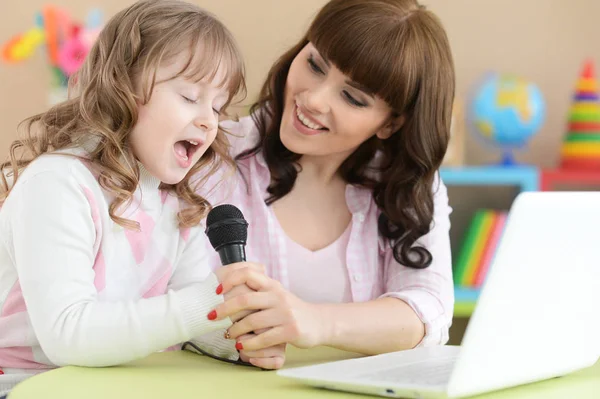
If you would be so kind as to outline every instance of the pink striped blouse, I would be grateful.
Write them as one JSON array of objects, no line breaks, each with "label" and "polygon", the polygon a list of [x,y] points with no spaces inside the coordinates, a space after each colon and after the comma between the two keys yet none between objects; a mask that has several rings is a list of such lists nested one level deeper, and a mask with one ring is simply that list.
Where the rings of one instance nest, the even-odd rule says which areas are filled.
[{"label": "pink striped blouse", "polygon": [[[352,216],[348,244],[346,250],[346,267],[353,302],[361,302],[383,297],[394,297],[402,300],[412,307],[426,326],[426,334],[419,346],[445,344],[448,339],[448,333],[452,318],[454,301],[449,233],[451,208],[448,203],[447,189],[439,179],[434,185],[434,228],[419,240],[420,244],[427,248],[433,256],[433,262],[428,268],[419,270],[406,267],[398,263],[394,258],[391,246],[378,232],[378,218],[380,211],[374,201],[370,190],[351,185],[346,186],[346,201]],[[266,191],[271,178],[269,170],[262,155],[258,154],[238,162],[238,169],[233,177],[229,176],[209,192],[200,192],[214,204],[230,203],[240,208],[249,223],[249,232],[246,250],[248,260],[264,264],[269,275],[281,282],[284,287],[290,289],[289,272],[289,241],[273,213],[265,203]],[[221,125],[231,133],[232,154],[236,155],[257,143],[258,131],[249,115],[236,122],[228,121]],[[212,251],[211,265],[213,269],[221,266],[218,256]],[[213,187],[220,177],[214,175],[205,187]]]}]

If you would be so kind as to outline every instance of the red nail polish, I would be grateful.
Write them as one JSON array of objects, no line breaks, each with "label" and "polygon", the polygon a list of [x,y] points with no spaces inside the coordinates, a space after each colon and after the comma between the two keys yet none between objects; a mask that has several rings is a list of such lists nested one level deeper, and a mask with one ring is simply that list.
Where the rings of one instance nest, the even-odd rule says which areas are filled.
[{"label": "red nail polish", "polygon": [[3,375],[4,373],[0,368],[0,375]]},{"label": "red nail polish", "polygon": [[211,320],[215,320],[217,317],[217,312],[214,310],[212,310],[207,316],[208,319]]},{"label": "red nail polish", "polygon": [[223,292],[223,288],[222,284],[219,284],[216,290],[216,294],[219,295]]},{"label": "red nail polish", "polygon": [[235,346],[236,349],[239,350],[243,350],[244,348],[242,343],[241,342],[237,342]]}]

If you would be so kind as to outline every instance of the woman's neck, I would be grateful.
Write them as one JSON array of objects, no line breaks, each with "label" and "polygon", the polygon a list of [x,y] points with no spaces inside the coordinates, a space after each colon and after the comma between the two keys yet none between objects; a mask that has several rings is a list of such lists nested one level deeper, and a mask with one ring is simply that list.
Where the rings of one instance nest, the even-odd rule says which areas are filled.
[{"label": "woman's neck", "polygon": [[329,156],[321,156],[303,155],[299,161],[303,178],[309,178],[317,182],[325,184],[330,184],[340,179],[339,170],[346,157],[333,155]]}]

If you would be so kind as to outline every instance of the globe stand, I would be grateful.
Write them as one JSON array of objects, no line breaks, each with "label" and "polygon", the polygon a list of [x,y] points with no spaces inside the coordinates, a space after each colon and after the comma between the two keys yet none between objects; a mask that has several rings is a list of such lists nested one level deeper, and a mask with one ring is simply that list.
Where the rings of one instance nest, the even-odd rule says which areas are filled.
[{"label": "globe stand", "polygon": [[516,166],[518,162],[516,162],[513,154],[512,151],[508,150],[504,150],[502,156],[502,158],[499,164],[504,167],[509,167]]}]

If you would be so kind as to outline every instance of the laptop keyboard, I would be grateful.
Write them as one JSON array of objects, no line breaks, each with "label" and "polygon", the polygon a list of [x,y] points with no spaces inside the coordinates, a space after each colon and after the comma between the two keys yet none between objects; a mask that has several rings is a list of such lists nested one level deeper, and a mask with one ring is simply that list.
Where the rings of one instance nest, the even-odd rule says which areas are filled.
[{"label": "laptop keyboard", "polygon": [[456,356],[449,358],[429,359],[427,360],[403,365],[398,367],[383,369],[372,373],[364,374],[357,376],[358,379],[371,381],[388,382],[404,384],[425,385],[435,386],[446,385],[449,381],[456,360]]}]

